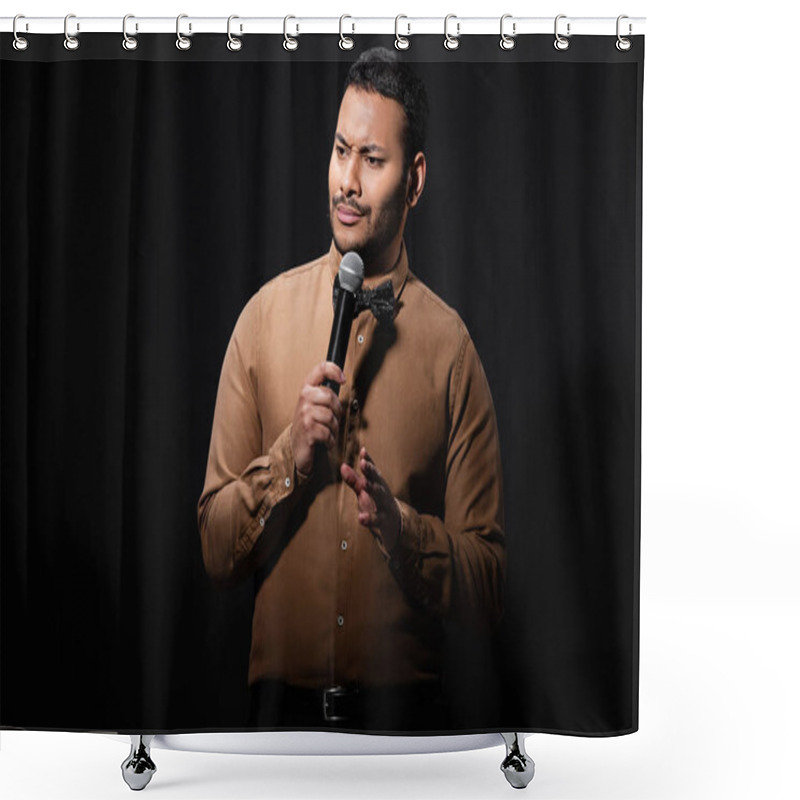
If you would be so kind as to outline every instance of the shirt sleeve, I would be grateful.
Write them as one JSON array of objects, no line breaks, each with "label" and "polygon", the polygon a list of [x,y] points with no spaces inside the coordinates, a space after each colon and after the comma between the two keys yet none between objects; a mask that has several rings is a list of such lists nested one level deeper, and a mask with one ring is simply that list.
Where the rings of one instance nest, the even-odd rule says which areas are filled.
[{"label": "shirt sleeve", "polygon": [[224,358],[217,394],[204,489],[198,504],[198,522],[206,571],[217,586],[235,585],[254,572],[269,556],[280,542],[289,515],[309,478],[297,471],[291,444],[291,425],[286,427],[266,452],[262,452],[262,430],[257,401],[255,374],[259,336],[257,294],[246,306],[238,320]]},{"label": "shirt sleeve", "polygon": [[460,349],[450,393],[450,431],[446,464],[444,519],[416,512],[409,504],[398,500],[401,514],[401,531],[388,561],[399,581],[412,596],[439,616],[455,618],[473,625],[493,626],[503,614],[503,588],[506,564],[501,456],[495,411],[487,379],[473,342],[466,331]]}]

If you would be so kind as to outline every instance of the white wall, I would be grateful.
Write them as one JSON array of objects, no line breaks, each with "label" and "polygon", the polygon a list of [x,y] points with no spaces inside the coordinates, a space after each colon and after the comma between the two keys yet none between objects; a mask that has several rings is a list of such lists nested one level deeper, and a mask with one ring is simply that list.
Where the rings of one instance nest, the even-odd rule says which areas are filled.
[{"label": "white wall", "polygon": [[[532,736],[527,746],[537,762],[537,775],[527,792],[536,798],[651,799],[797,797],[797,776],[790,770],[798,743],[800,595],[797,580],[800,528],[797,499],[800,482],[800,260],[797,249],[799,209],[796,33],[800,16],[797,5],[768,3],[727,12],[732,4],[570,2],[569,7],[542,4],[499,7],[473,0],[458,3],[361,1],[337,5],[302,0],[280,5],[241,0],[234,5],[200,0],[185,4],[141,2],[135,8],[113,0],[75,4],[36,0],[26,7],[3,8],[2,15],[161,16],[256,16],[421,15],[499,16],[505,12],[528,16],[646,16],[644,187],[642,486],[642,598],[640,732],[613,740]],[[293,758],[208,755],[153,751],[159,770],[147,792],[170,798],[343,797],[353,798],[508,797],[511,791],[499,771],[501,749],[469,753],[418,756]],[[128,748],[104,737],[84,734],[2,732],[0,794],[10,798],[127,796],[118,768]]]}]

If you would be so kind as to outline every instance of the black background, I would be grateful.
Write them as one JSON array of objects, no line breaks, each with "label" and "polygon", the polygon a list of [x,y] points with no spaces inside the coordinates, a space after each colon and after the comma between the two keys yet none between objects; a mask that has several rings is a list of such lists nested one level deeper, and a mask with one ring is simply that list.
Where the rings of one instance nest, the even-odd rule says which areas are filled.
[{"label": "black background", "polygon": [[[297,53],[286,53],[275,36],[248,38],[241,53],[228,52],[220,35],[196,37],[191,50],[181,54],[169,34],[147,36],[132,54],[121,49],[118,35],[88,34],[75,54],[64,50],[59,36],[32,36],[29,51],[17,54],[4,36],[0,48],[2,220],[1,344],[0,726],[33,729],[171,731],[243,729],[247,711],[246,677],[253,597],[251,585],[216,592],[204,572],[195,512],[204,476],[219,369],[233,325],[246,300],[271,276],[318,256],[330,247],[326,174],[347,66],[368,46],[392,46],[392,37],[356,36],[356,49],[343,54],[333,36],[303,36]],[[426,190],[405,231],[411,269],[462,316],[475,342],[492,389],[501,437],[509,562],[505,615],[500,631],[489,640],[448,625],[447,691],[462,730],[505,730],[600,734],[631,732],[638,726],[638,578],[640,437],[642,37],[627,54],[616,51],[613,37],[575,37],[567,53],[555,52],[551,37],[524,37],[513,52],[500,51],[496,36],[470,36],[451,54],[437,37],[414,37],[406,55],[425,80],[431,104]]]}]

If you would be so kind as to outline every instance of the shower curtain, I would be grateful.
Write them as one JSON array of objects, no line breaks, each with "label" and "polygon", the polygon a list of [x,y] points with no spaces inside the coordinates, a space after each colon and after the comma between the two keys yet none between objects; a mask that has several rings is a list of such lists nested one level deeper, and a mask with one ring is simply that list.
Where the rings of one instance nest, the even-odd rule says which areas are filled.
[{"label": "shower curtain", "polygon": [[[305,34],[290,52],[279,35],[247,35],[240,50],[229,50],[223,34],[194,35],[190,49],[178,50],[174,34],[144,34],[136,50],[123,49],[119,34],[85,34],[72,52],[59,36],[31,34],[25,52],[0,36],[2,260],[0,727],[67,731],[176,732],[283,729],[280,719],[250,717],[253,644],[269,626],[267,663],[289,663],[293,645],[305,636],[335,637],[358,614],[351,655],[390,669],[421,636],[439,659],[433,664],[446,709],[447,726],[362,724],[367,733],[519,731],[588,735],[625,734],[638,728],[642,109],[644,38],[620,52],[613,36],[575,36],[563,51],[546,35],[519,36],[513,49],[500,49],[497,35],[465,36],[454,51],[442,47],[442,36],[412,35],[409,49],[397,52],[392,35],[357,35],[352,50],[340,49],[337,36]],[[330,257],[333,239],[329,175],[346,75],[362,52],[384,47],[419,76],[427,93],[426,182],[403,233],[405,259],[417,285],[405,284],[407,316],[422,295],[449,326],[426,336],[422,350],[403,352],[402,306],[392,346],[372,367],[375,387],[403,353],[407,374],[383,415],[407,420],[413,403],[420,428],[438,425],[450,433],[432,447],[430,472],[401,481],[394,475],[420,448],[379,445],[377,389],[353,435],[377,452],[375,460],[394,494],[431,523],[413,544],[408,568],[435,572],[454,598],[490,583],[499,612],[489,625],[425,604],[392,569],[369,530],[352,529],[354,564],[369,565],[365,607],[321,621],[303,610],[304,598],[342,578],[339,524],[305,533],[295,594],[257,614],[259,591],[277,577],[292,544],[260,557],[256,538],[251,572],[232,585],[218,585],[208,574],[198,524],[198,503],[206,485],[217,402],[231,358],[252,378],[243,354],[228,354],[251,299],[289,270]],[[302,335],[309,365],[325,360],[329,329],[276,301],[263,312],[272,336],[258,345],[277,355]],[[452,364],[439,397],[420,407],[429,358]],[[467,458],[483,483],[472,493],[442,488]],[[492,535],[481,537],[476,509],[491,490],[501,497]],[[492,400],[472,427],[457,425],[485,386]],[[332,472],[342,509],[354,520],[356,495]],[[461,536],[493,549],[491,559],[472,560]],[[301,514],[288,510],[274,524],[301,530]],[[465,507],[459,529],[441,524],[459,503]],[[267,450],[273,420],[254,418]],[[394,603],[406,603],[413,616],[388,619]],[[304,513],[311,516],[321,483],[312,483]],[[266,378],[295,398],[302,387]],[[274,332],[283,312],[287,339]],[[440,479],[439,498],[424,493]],[[333,299],[319,306],[330,317]]]}]

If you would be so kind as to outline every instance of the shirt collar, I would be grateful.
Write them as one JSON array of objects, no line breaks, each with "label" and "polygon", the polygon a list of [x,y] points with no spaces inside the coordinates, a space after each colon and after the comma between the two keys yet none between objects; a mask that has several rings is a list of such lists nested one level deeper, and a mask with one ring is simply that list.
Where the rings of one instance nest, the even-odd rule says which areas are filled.
[{"label": "shirt collar", "polygon": [[[408,276],[408,258],[404,238],[401,242],[400,255],[393,269],[381,275],[365,277],[361,288],[374,288],[389,280],[391,280],[396,301],[400,296]],[[328,256],[331,286],[338,272],[342,256],[336,248],[335,244],[332,240]]]}]

